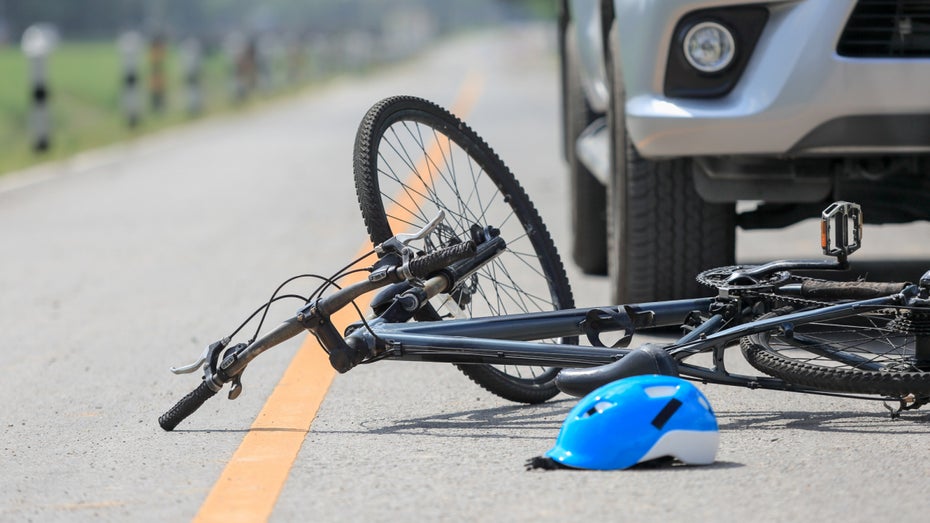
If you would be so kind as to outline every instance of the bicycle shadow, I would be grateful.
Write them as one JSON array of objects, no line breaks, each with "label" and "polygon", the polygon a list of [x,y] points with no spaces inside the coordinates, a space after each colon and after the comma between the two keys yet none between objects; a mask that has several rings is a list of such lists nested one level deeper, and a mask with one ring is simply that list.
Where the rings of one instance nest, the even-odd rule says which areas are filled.
[{"label": "bicycle shadow", "polygon": [[[357,425],[358,429],[341,429],[311,428],[310,432],[321,434],[363,434],[386,435],[404,434],[436,437],[465,438],[551,439],[558,430],[567,414],[578,400],[573,398],[565,398],[532,405],[516,404],[480,409],[475,409],[410,418],[394,419],[382,418],[365,420]],[[177,433],[308,432],[302,429],[290,427],[254,427],[241,429],[173,429]]]},{"label": "bicycle shadow", "polygon": [[[366,421],[360,424],[361,431],[349,431],[353,433],[365,432],[380,435],[406,434],[445,437],[543,439],[550,439],[559,428],[568,412],[577,400],[568,398],[537,405],[512,405],[392,420],[386,419]],[[863,409],[824,412],[791,410],[785,411],[716,411],[720,431],[735,431],[753,429],[792,429],[831,433],[892,434],[930,434],[930,411],[907,411],[894,418],[888,410],[867,411]]]},{"label": "bicycle shadow", "polygon": [[791,411],[727,412],[717,410],[718,425],[721,431],[734,431],[754,429],[794,429],[825,433],[874,434],[890,435],[897,434],[913,435],[918,434],[930,434],[930,412],[904,412],[893,418],[889,410],[868,412],[861,410],[831,411],[832,412]]},{"label": "bicycle shadow", "polygon": [[[368,420],[359,424],[361,430],[347,432],[381,435],[417,435],[435,437],[497,439],[552,439],[558,431],[568,412],[578,400],[571,398],[566,398],[533,405],[516,404],[480,409],[474,409],[402,419],[388,419]],[[321,433],[331,433],[324,429]]]},{"label": "bicycle shadow", "polygon": [[[565,398],[534,405],[517,404],[398,419],[374,419],[360,422],[357,429],[309,429],[313,433],[330,434],[416,435],[434,437],[463,438],[552,439],[559,429],[569,411],[578,400],[571,398]],[[720,431],[793,429],[827,433],[894,434],[930,434],[930,411],[910,411],[893,418],[889,410],[850,410],[825,412],[792,410],[748,411],[728,411],[715,409]],[[257,427],[240,429],[174,429],[178,433],[308,432],[302,429],[283,427]]]}]

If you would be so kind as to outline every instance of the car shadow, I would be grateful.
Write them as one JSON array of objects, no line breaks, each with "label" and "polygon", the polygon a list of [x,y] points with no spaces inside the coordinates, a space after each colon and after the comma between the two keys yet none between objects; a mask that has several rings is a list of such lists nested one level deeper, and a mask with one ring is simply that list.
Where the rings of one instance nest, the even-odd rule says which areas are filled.
[{"label": "car shadow", "polygon": [[882,261],[875,260],[851,261],[851,272],[864,279],[872,281],[907,281],[916,283],[925,272],[930,271],[930,259],[922,259],[918,260]]}]

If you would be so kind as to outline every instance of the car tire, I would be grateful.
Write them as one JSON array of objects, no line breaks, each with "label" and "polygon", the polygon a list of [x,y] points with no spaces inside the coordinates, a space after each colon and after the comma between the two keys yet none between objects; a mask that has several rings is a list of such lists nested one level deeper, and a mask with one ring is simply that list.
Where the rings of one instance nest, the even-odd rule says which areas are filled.
[{"label": "car tire", "polygon": [[704,269],[733,264],[735,243],[735,208],[733,204],[713,204],[703,201],[695,190],[690,158],[654,161],[641,157],[627,134],[625,121],[625,99],[621,71],[613,57],[619,56],[617,25],[614,21],[609,34],[607,49],[607,63],[611,88],[611,101],[608,119],[611,136],[611,175],[607,198],[608,268],[612,297],[615,303],[633,303],[694,297],[708,294],[710,289],[702,287],[694,277]]}]

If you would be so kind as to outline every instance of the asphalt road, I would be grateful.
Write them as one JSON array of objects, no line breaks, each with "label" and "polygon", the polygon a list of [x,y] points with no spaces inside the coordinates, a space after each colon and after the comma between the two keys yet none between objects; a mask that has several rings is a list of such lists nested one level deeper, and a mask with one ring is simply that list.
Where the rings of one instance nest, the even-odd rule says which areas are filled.
[{"label": "asphalt road", "polygon": [[[351,152],[356,126],[371,103],[393,94],[417,94],[449,107],[467,87],[477,97],[466,119],[494,147],[526,187],[564,253],[568,245],[565,173],[559,156],[556,63],[551,35],[532,28],[456,39],[416,61],[359,78],[339,80],[292,99],[235,115],[217,118],[68,161],[0,178],[0,330],[2,337],[0,400],[4,414],[0,434],[0,521],[179,521],[212,516],[201,508],[300,345],[299,339],[261,357],[244,376],[245,393],[233,403],[218,396],[171,434],[155,424],[158,415],[195,385],[197,376],[174,377],[167,368],[194,360],[206,344],[227,334],[287,276],[308,271],[326,273],[348,261],[367,240],[354,196]],[[564,396],[539,406],[514,405],[482,391],[451,366],[387,362],[359,368],[335,378],[269,514],[273,521],[412,520],[542,521],[925,521],[930,507],[921,483],[930,475],[930,412],[918,411],[892,421],[881,403],[703,386],[718,415],[722,441],[716,465],[600,473],[580,471],[526,472],[523,462],[550,449],[573,400]],[[929,264],[927,224],[867,230],[864,271],[902,271],[912,280]],[[817,224],[807,222],[778,233],[739,235],[741,259],[817,256]],[[606,305],[604,280],[571,273],[578,305]],[[286,305],[274,309],[276,319],[294,312]]]}]

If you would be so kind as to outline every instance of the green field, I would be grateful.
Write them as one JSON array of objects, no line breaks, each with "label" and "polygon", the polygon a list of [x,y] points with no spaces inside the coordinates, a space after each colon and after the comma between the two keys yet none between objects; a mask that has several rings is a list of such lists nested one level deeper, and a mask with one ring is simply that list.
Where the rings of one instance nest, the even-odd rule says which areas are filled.
[{"label": "green field", "polygon": [[[131,130],[123,110],[121,88],[122,68],[120,55],[114,43],[65,43],[57,47],[48,61],[52,137],[50,150],[40,154],[32,150],[33,137],[29,126],[31,93],[29,63],[17,46],[0,46],[0,174],[48,160],[66,157],[82,150],[115,142],[192,119],[187,113],[181,68],[177,51],[169,48],[166,62],[167,84],[165,111],[156,114],[150,107],[148,93],[144,92],[141,124]],[[232,101],[229,74],[230,67],[225,57],[218,53],[205,55],[202,82],[204,93],[204,116],[241,106]],[[291,85],[263,94],[263,98],[294,91],[298,86]],[[141,87],[148,87],[147,63],[143,55]]]}]

